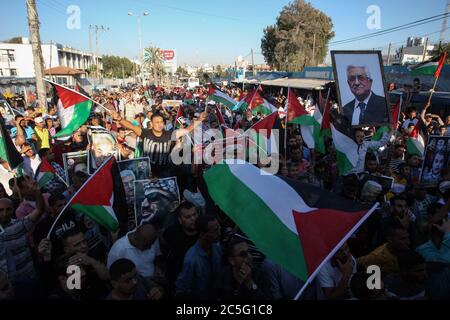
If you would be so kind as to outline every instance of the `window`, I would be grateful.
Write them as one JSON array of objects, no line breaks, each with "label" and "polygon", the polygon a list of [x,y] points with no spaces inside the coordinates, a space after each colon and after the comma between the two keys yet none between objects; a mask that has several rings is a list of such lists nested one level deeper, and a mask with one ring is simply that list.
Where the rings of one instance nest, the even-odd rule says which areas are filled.
[{"label": "window", "polygon": [[15,51],[13,50],[7,50],[7,52],[8,58],[10,62],[15,62]]},{"label": "window", "polygon": [[17,76],[17,70],[15,69],[10,69],[10,76]]}]

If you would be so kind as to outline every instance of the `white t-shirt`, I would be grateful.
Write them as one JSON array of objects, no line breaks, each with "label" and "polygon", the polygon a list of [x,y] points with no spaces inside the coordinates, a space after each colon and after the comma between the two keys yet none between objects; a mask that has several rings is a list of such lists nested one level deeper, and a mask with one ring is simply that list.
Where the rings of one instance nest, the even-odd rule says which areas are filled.
[{"label": "white t-shirt", "polygon": [[24,174],[30,177],[34,177],[36,172],[36,171],[41,163],[41,159],[40,159],[39,155],[36,154],[34,159],[32,159],[26,156],[22,157],[24,158],[23,167]]},{"label": "white t-shirt", "polygon": [[155,267],[155,259],[160,253],[160,247],[159,240],[156,240],[150,248],[146,250],[142,251],[132,245],[130,242],[127,233],[127,235],[117,240],[112,247],[108,255],[107,267],[109,268],[116,260],[124,258],[131,260],[136,266],[137,271],[143,278],[151,277],[154,275]]},{"label": "white t-shirt", "polygon": [[[331,263],[331,259],[326,262],[320,270],[317,277],[319,288],[318,292],[323,294],[321,288],[332,288],[337,287],[342,278],[342,273],[338,267],[334,267]],[[351,257],[353,264],[353,274],[357,272],[357,265],[356,261],[353,256]],[[323,295],[323,300],[326,297]]]}]

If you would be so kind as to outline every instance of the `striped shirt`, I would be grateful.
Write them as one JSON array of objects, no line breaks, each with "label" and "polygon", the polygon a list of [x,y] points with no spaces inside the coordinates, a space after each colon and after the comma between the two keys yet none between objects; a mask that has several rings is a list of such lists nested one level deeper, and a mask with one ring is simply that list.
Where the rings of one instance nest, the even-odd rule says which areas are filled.
[{"label": "striped shirt", "polygon": [[22,218],[24,219],[12,220],[7,225],[3,225],[4,231],[0,236],[0,242],[3,242],[10,253],[15,264],[15,269],[14,277],[18,278],[23,277],[34,277],[36,274],[30,249],[29,250],[27,239],[28,233],[32,228],[34,224],[28,217]]}]

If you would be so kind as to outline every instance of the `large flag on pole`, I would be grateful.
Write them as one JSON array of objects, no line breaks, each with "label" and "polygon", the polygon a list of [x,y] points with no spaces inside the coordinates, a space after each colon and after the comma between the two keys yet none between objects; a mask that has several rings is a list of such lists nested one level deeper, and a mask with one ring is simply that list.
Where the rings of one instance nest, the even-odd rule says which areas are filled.
[{"label": "large flag on pole", "polygon": [[57,105],[58,115],[61,121],[62,130],[55,135],[55,138],[69,136],[73,134],[73,132],[80,128],[88,119],[92,108],[93,102],[87,97],[73,90],[52,82],[50,82],[53,88],[54,101],[57,101]]},{"label": "large flag on pole", "polygon": [[223,92],[221,91],[212,84],[211,85],[210,83],[208,92],[209,100],[212,100],[218,103],[222,103],[223,104],[229,108],[233,108],[237,103],[235,100]]},{"label": "large flag on pole", "polygon": [[10,169],[13,170],[20,166],[23,162],[23,158],[16,148],[12,141],[10,136],[6,129],[5,124],[5,120],[0,113],[0,160],[4,161],[8,163]]},{"label": "large flag on pole", "polygon": [[273,175],[262,174],[260,169],[248,163],[244,164],[233,164],[231,160],[224,163],[215,165],[204,174],[209,193],[214,201],[225,214],[231,218],[256,246],[262,252],[271,260],[302,280],[309,282],[313,279],[324,263],[330,258],[370,215],[375,210],[376,206],[369,208],[357,203],[345,199],[325,190]]},{"label": "large flag on pole", "polygon": [[446,58],[446,52],[444,52],[442,56],[439,58],[432,59],[410,67],[410,75],[413,76],[428,75],[432,75],[436,78],[438,78],[442,69],[443,65],[445,64]]}]

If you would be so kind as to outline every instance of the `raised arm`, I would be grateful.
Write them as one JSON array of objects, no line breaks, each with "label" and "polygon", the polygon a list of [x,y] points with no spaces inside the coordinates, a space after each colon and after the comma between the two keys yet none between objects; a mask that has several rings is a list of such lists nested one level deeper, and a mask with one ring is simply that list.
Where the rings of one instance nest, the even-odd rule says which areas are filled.
[{"label": "raised arm", "polygon": [[178,139],[190,133],[199,125],[207,119],[208,115],[206,112],[202,112],[200,115],[198,120],[193,122],[191,125],[186,128],[183,128],[176,130],[176,139]]},{"label": "raised arm", "polygon": [[142,128],[138,126],[133,125],[132,123],[127,120],[123,119],[118,112],[113,111],[111,114],[112,117],[114,121],[118,121],[120,124],[122,126],[129,130],[133,131],[137,136],[141,136],[142,132]]}]

